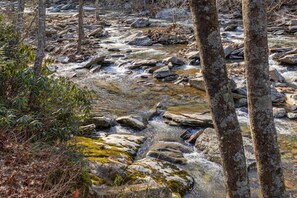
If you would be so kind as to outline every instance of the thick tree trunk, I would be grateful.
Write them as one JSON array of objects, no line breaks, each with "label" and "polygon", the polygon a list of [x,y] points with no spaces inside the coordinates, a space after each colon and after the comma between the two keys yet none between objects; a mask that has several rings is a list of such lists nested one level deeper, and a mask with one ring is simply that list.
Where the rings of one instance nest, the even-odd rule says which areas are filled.
[{"label": "thick tree trunk", "polygon": [[267,198],[283,198],[285,189],[280,156],[277,140],[277,135],[274,123],[272,110],[271,93],[269,78],[268,46],[267,35],[267,21],[265,0],[243,0],[243,15],[245,31],[245,57],[247,77],[248,100],[249,108],[249,114],[252,134],[257,162],[258,171],[261,189],[262,197]]},{"label": "thick tree trunk", "polygon": [[242,139],[241,131],[234,106],[234,102],[231,93],[225,63],[225,58],[223,48],[221,41],[218,23],[218,18],[215,0],[191,0],[190,2],[196,39],[199,47],[203,73],[208,97],[215,128],[218,136],[221,155],[224,172],[225,182],[227,197],[235,198],[246,198],[250,197],[249,185]]},{"label": "thick tree trunk", "polygon": [[19,41],[20,40],[23,32],[24,20],[24,12],[25,4],[25,0],[18,0],[18,10],[16,24],[16,30],[18,37]]},{"label": "thick tree trunk", "polygon": [[84,0],[79,0],[79,7],[78,24],[78,39],[77,52],[80,53],[81,53],[82,44],[84,37],[83,20],[83,12]]},{"label": "thick tree trunk", "polygon": [[34,70],[35,76],[36,78],[40,77],[42,69],[42,64],[45,54],[44,55],[45,43],[45,29],[46,13],[45,0],[39,0],[38,9],[38,43],[36,56],[34,66]]}]

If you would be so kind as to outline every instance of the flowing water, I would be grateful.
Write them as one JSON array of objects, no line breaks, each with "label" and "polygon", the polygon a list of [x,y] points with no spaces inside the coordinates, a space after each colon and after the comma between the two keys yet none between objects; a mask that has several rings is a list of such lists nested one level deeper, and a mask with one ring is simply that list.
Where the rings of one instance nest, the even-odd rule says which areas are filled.
[{"label": "flowing water", "polygon": [[[205,98],[205,93],[188,86],[176,85],[172,83],[158,82],[149,75],[146,80],[141,77],[146,71],[138,70],[132,72],[123,67],[119,67],[115,64],[104,68],[98,73],[91,73],[87,70],[74,70],[81,65],[75,64],[64,64],[58,68],[58,75],[70,76],[75,72],[78,77],[71,79],[83,86],[91,88],[95,93],[95,99],[92,112],[97,115],[105,115],[114,117],[132,114],[143,114],[149,110],[157,103],[161,101],[173,112],[179,112],[192,113],[200,111],[204,111],[208,109]],[[113,11],[107,11],[103,17],[111,23],[111,27],[106,28],[110,35],[110,37],[100,40],[100,45],[104,48],[116,48],[122,51],[132,50],[132,53],[127,54],[127,58],[111,58],[117,63],[123,63],[138,60],[161,60],[178,53],[179,50],[185,47],[184,45],[139,47],[126,45],[124,41],[127,36],[140,31],[123,25],[119,21],[120,17],[130,18],[123,14]],[[185,198],[224,197],[224,191],[223,174],[221,165],[207,160],[203,154],[191,145],[184,143],[194,151],[189,154],[185,154],[188,164],[183,166],[195,179],[196,183],[192,192],[184,196]],[[295,177],[297,169],[297,137],[297,126],[296,121],[285,119],[276,119],[275,121],[277,130],[279,134],[283,158],[286,174],[288,186],[292,189],[297,190],[297,182]],[[168,140],[182,142],[180,136],[182,132],[190,128],[174,127],[165,124],[161,117],[156,117],[149,122],[149,128],[140,133],[147,136],[149,140],[143,147],[137,157],[141,158],[152,144],[160,140]],[[296,71],[290,71],[270,59],[271,66],[277,68],[286,78],[290,82],[296,85]],[[245,135],[249,136],[248,114],[238,109],[238,117]],[[270,45],[281,44],[282,48],[289,45],[294,45],[288,37],[270,37]],[[194,75],[200,67],[186,66],[181,68],[177,73],[182,74]],[[226,33],[228,39],[242,41],[243,35],[242,30],[235,33]],[[111,132],[135,133],[136,132],[117,126],[109,130]],[[122,52],[105,52],[109,55]],[[165,21],[161,21],[162,25],[169,23]]]}]

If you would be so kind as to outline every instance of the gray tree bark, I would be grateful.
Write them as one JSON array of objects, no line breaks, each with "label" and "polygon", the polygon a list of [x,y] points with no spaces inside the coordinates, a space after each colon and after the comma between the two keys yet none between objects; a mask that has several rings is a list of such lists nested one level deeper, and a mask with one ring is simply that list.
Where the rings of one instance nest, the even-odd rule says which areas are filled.
[{"label": "gray tree bark", "polygon": [[40,77],[42,69],[42,63],[45,55],[44,51],[45,47],[45,29],[46,17],[46,13],[45,0],[39,0],[38,7],[38,43],[36,55],[34,65],[34,70],[35,76],[36,78]]},{"label": "gray tree bark", "polygon": [[277,135],[273,118],[270,83],[269,84],[269,79],[268,44],[267,35],[267,26],[266,5],[265,0],[243,0],[243,16],[245,32],[245,58],[247,78],[248,99],[250,123],[256,158],[262,197],[267,198],[280,198],[284,197],[285,188],[282,170],[281,159],[277,139]]},{"label": "gray tree bark", "polygon": [[25,4],[25,0],[18,0],[18,10],[16,24],[16,30],[18,37],[19,41],[20,40],[23,32],[24,22],[24,12]]},{"label": "gray tree bark", "polygon": [[83,20],[83,14],[84,14],[83,12],[84,0],[79,0],[79,7],[78,24],[78,39],[77,52],[80,53],[81,53],[82,46],[82,42],[84,38]]},{"label": "gray tree bark", "polygon": [[220,150],[224,172],[225,185],[226,189],[227,197],[234,198],[246,198],[250,197],[249,185],[245,158],[241,131],[234,106],[234,102],[231,93],[225,62],[225,58],[223,48],[221,41],[218,22],[218,18],[215,0],[191,0],[190,3],[194,27],[195,35],[199,48],[203,74],[206,86],[207,95],[211,109],[212,116],[219,141]]},{"label": "gray tree bark", "polygon": [[95,11],[95,15],[96,21],[99,21],[100,20],[99,9],[99,0],[96,0],[95,4],[95,8],[96,10]]}]

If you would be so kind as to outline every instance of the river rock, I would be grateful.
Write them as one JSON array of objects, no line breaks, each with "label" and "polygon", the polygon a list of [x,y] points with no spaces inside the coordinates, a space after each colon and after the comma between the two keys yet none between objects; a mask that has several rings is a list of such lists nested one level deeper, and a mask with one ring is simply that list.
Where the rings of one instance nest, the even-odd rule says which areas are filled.
[{"label": "river rock", "polygon": [[297,65],[297,54],[289,54],[287,55],[286,55],[283,57],[279,59],[278,60],[282,63],[294,65]]},{"label": "river rock", "polygon": [[171,63],[174,67],[175,65],[178,66],[184,65],[185,63],[182,59],[175,57],[177,56],[171,56],[173,57],[169,57],[163,60],[163,63],[167,65]]},{"label": "river rock", "polygon": [[90,125],[80,126],[79,128],[82,133],[83,134],[88,135],[94,132],[95,132],[96,126],[95,124],[88,124]]},{"label": "river rock", "polygon": [[162,185],[160,185],[155,182],[149,181],[151,182],[146,182],[142,184],[129,185],[113,187],[103,186],[98,186],[94,185],[91,187],[91,191],[90,193],[92,197],[109,198],[115,198],[120,196],[122,198],[142,197],[144,198],[149,197],[168,198],[172,198],[172,192],[169,188]]},{"label": "river rock", "polygon": [[144,121],[139,121],[141,120],[136,118],[131,115],[129,116],[125,116],[117,118],[116,121],[123,126],[138,130],[142,130],[146,128],[146,125],[142,122]]},{"label": "river rock", "polygon": [[193,87],[200,90],[205,91],[206,91],[206,89],[204,79],[202,75],[198,75],[197,77],[189,80],[189,84]]},{"label": "river rock", "polygon": [[104,37],[108,35],[108,32],[106,31],[101,27],[98,28],[94,30],[90,33],[89,33],[88,37],[93,37],[97,38]]},{"label": "river rock", "polygon": [[200,55],[199,51],[191,51],[187,53],[186,56],[188,59],[194,59],[195,60],[200,59]]},{"label": "river rock", "polygon": [[137,33],[137,34],[132,35],[127,38],[127,42],[128,40],[127,44],[129,45],[144,46],[149,46],[153,45],[153,41],[147,36],[143,36]]},{"label": "river rock", "polygon": [[190,137],[187,141],[188,142],[191,144],[195,144],[195,143],[198,138],[203,132],[205,130],[199,130],[197,131],[192,135]]},{"label": "river rock", "polygon": [[150,25],[150,23],[149,19],[139,18],[141,19],[136,19],[131,25],[131,27],[136,28],[141,28],[146,27]]},{"label": "river rock", "polygon": [[177,18],[190,17],[191,15],[190,11],[186,10],[188,9],[180,8],[170,8],[166,9],[163,9],[158,12],[157,13],[155,17],[161,19],[168,19]]},{"label": "river rock", "polygon": [[[212,128],[208,128],[204,130],[204,131],[198,138],[195,145],[197,149],[202,150],[206,157],[207,157],[212,161],[221,164],[221,159],[220,155],[219,144],[215,130]],[[247,165],[249,167],[250,167],[254,166],[256,161],[254,156],[252,140],[250,138],[244,137],[243,136],[243,140],[244,146]]]},{"label": "river rock", "polygon": [[275,103],[284,102],[285,100],[285,95],[279,92],[274,88],[271,88],[271,98],[273,103]]},{"label": "river rock", "polygon": [[291,106],[297,106],[297,94],[285,94],[285,99],[287,104]]},{"label": "river rock", "polygon": [[270,79],[274,81],[275,82],[279,82],[283,83],[285,82],[285,78],[275,69],[273,69],[269,71]]},{"label": "river rock", "polygon": [[174,114],[168,111],[166,111],[163,116],[166,119],[165,122],[170,125],[177,126],[196,127],[208,127],[213,125],[212,122],[212,118],[210,114],[206,113],[185,114],[184,113],[178,114]]},{"label": "river rock", "polygon": [[290,119],[297,119],[297,113],[293,112],[289,112],[288,114],[287,112],[287,117]]},{"label": "river rock", "polygon": [[227,56],[231,55],[232,52],[237,49],[237,48],[236,44],[232,43],[233,44],[224,45],[223,47],[224,49],[225,57],[229,57]]},{"label": "river rock", "polygon": [[167,78],[165,77],[174,76],[177,75],[172,71],[171,70],[168,66],[163,66],[165,67],[162,67],[158,69],[153,72],[153,77],[157,78],[158,79]]},{"label": "river rock", "polygon": [[176,164],[184,164],[186,163],[186,159],[183,157],[183,153],[188,153],[192,152],[192,150],[188,148],[188,147],[177,142],[173,142],[159,141],[159,142],[152,146],[147,154],[148,157],[150,157]]},{"label": "river rock", "polygon": [[170,163],[160,160],[154,158],[150,158],[146,157],[146,158],[139,160],[128,167],[128,174],[130,177],[131,182],[136,183],[145,183],[148,181],[152,180],[159,184],[170,188],[173,192],[178,193],[184,193],[188,191],[193,187],[194,183],[194,179],[184,170]]},{"label": "river rock", "polygon": [[147,66],[149,67],[153,67],[157,65],[158,63],[158,61],[154,60],[142,60],[137,62],[136,62],[133,64],[128,66],[127,68],[132,69],[137,69],[141,67]]},{"label": "river rock", "polygon": [[86,159],[88,160],[89,164],[90,173],[95,175],[100,178],[102,178],[105,182],[109,182],[113,183],[114,180],[117,175],[125,176],[124,175],[128,166],[132,164],[138,150],[146,138],[143,136],[138,136],[127,134],[107,134],[101,133],[99,137],[94,138],[80,137],[75,137],[69,141],[69,145],[74,145],[78,147]]},{"label": "river rock", "polygon": [[88,121],[96,125],[96,128],[106,128],[110,127],[114,124],[114,120],[110,118],[106,117],[94,117],[92,118]]},{"label": "river rock", "polygon": [[97,56],[96,56],[90,59],[82,68],[86,68],[90,69],[93,65],[99,65],[103,63],[106,56],[104,55],[99,55]]},{"label": "river rock", "polygon": [[274,106],[273,110],[273,114],[275,118],[282,118],[286,116],[286,110],[283,108],[275,108]]}]

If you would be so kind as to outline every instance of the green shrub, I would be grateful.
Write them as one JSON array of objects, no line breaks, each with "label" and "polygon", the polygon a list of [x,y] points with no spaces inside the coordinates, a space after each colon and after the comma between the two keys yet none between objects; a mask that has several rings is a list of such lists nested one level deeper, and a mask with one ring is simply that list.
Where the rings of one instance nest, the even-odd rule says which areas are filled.
[{"label": "green shrub", "polygon": [[[0,127],[8,131],[14,131],[24,136],[26,139],[51,141],[64,140],[68,139],[71,135],[77,133],[80,124],[89,114],[91,99],[91,92],[85,89],[79,88],[75,83],[71,82],[64,78],[57,78],[51,77],[46,65],[43,67],[42,76],[36,81],[34,74],[33,69],[30,65],[34,59],[34,52],[32,48],[28,46],[18,44],[17,39],[10,25],[5,23],[0,17],[0,52]],[[34,111],[31,107],[30,99],[33,94],[36,99],[34,102]]]}]

